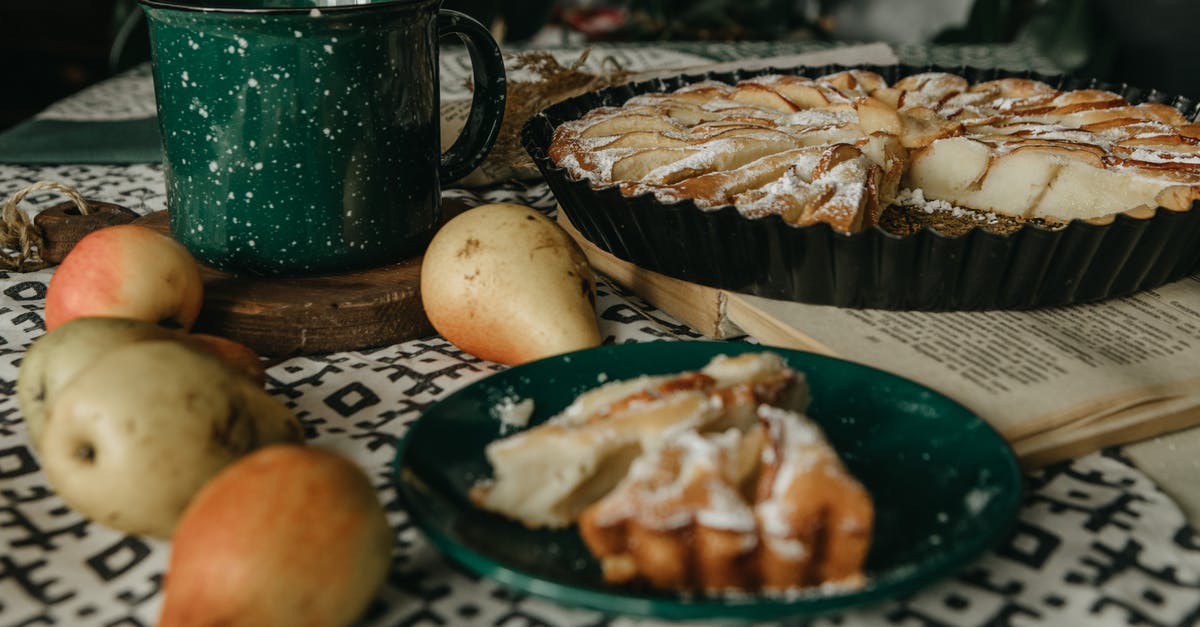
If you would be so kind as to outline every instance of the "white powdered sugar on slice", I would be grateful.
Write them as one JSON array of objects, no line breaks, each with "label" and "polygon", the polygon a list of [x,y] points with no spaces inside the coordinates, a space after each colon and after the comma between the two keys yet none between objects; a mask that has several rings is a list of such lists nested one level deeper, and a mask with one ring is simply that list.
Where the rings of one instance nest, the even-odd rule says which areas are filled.
[{"label": "white powdered sugar on slice", "polygon": [[808,471],[818,460],[816,449],[823,441],[823,437],[815,425],[799,414],[778,408],[763,405],[757,412],[766,421],[769,431],[768,441],[775,443],[777,450],[773,460],[778,464],[769,495],[754,507],[765,538],[787,539],[796,533],[789,518],[794,505],[787,498],[788,488],[800,475]]},{"label": "white powdered sugar on slice", "polygon": [[663,446],[635,460],[626,476],[610,494],[598,504],[597,524],[604,526],[616,524],[622,519],[636,517],[639,523],[650,529],[663,530],[677,529],[696,523],[712,529],[750,533],[756,529],[756,521],[751,509],[735,488],[724,481],[723,465],[729,463],[743,435],[736,428],[714,435],[702,435],[694,430],[676,431]]},{"label": "white powdered sugar on slice", "polygon": [[511,397],[505,397],[492,408],[502,427],[502,431],[523,428],[528,425],[534,411],[534,402],[532,398],[528,398],[519,401]]}]

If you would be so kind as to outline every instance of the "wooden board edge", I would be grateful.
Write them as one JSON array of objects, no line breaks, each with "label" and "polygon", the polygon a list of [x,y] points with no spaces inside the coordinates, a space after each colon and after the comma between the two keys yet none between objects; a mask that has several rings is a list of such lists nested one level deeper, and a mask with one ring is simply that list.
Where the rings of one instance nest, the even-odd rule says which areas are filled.
[{"label": "wooden board edge", "polygon": [[1034,469],[1056,462],[1074,458],[1111,446],[1133,443],[1195,426],[1200,424],[1200,397],[1191,396],[1164,400],[1156,403],[1148,403],[1107,417],[1084,426],[1067,425],[1059,429],[1016,441],[1011,444],[1025,469]]},{"label": "wooden board edge", "polygon": [[[193,331],[226,337],[246,345],[262,356],[279,360],[302,355],[320,355],[352,350],[369,350],[435,335],[436,331],[425,314],[419,291],[421,257],[414,257],[392,265],[342,274],[307,277],[239,277],[200,265],[201,274],[204,280],[204,301]],[[156,211],[139,218],[133,223],[171,236],[167,211]],[[288,298],[277,297],[281,291],[290,294]]]},{"label": "wooden board edge", "polygon": [[729,320],[761,343],[842,358],[838,353],[803,332],[799,329],[780,320],[756,305],[756,298],[734,293],[727,293],[726,313]]}]

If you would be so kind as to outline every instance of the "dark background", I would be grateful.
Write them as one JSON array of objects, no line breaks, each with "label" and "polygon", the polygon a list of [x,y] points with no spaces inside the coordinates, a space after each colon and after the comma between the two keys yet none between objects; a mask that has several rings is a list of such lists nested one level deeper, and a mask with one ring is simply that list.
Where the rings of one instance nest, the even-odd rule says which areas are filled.
[{"label": "dark background", "polygon": [[[799,40],[872,40],[912,42],[914,20],[944,20],[948,8],[959,4],[966,23],[947,25],[923,40],[944,43],[985,43],[1027,40],[1045,55],[1077,74],[1162,89],[1191,97],[1200,96],[1200,75],[1194,62],[1194,25],[1200,22],[1200,0],[854,0],[447,0],[445,6],[465,11],[491,26],[508,44],[526,41],[547,25],[556,25],[587,40],[752,39]],[[5,129],[69,94],[150,58],[143,20],[134,0],[3,0],[0,11],[0,130]],[[882,7],[897,14],[894,29],[876,26],[866,30],[847,17]]]},{"label": "dark background", "polygon": [[46,105],[109,75],[108,56],[114,37],[115,0],[66,0],[20,1],[6,0],[0,4],[0,116],[0,130],[35,113]]}]

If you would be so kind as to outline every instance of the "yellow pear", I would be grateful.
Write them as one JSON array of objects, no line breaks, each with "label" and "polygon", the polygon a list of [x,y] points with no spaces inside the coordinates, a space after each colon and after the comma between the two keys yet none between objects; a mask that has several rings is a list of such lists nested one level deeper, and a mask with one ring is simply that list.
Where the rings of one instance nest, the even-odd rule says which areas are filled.
[{"label": "yellow pear", "polygon": [[121,346],[135,342],[155,340],[176,340],[217,357],[261,386],[266,382],[265,369],[259,357],[252,349],[230,339],[206,334],[190,334],[141,320],[113,317],[84,317],[73,319],[52,329],[33,342],[22,359],[16,386],[18,406],[32,442],[39,451],[46,406],[79,372],[98,358]]},{"label": "yellow pear", "polygon": [[209,353],[175,340],[131,342],[116,348],[85,366],[47,404],[40,449],[44,471],[58,495],[78,512],[100,523],[129,533],[168,537],[193,495],[202,485],[232,461],[267,443],[303,441],[303,427],[287,407],[264,391],[257,383]]},{"label": "yellow pear", "polygon": [[146,321],[111,317],[86,317],[71,320],[46,333],[34,341],[23,357],[18,374],[16,390],[19,408],[33,444],[39,450],[46,405],[78,372],[97,358],[120,346],[137,341],[166,339],[179,336],[179,332]]},{"label": "yellow pear", "polygon": [[516,204],[500,203],[480,206],[454,217],[435,234],[422,261],[421,293],[426,315],[439,333],[462,350],[480,358],[506,364],[514,364],[599,345],[601,341],[595,310],[595,276],[583,252],[565,231],[537,210]]}]

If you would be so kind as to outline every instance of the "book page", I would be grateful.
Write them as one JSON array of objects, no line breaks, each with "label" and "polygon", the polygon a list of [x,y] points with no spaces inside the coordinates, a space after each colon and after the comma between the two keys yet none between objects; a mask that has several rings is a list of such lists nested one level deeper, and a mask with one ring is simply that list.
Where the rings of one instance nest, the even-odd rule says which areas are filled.
[{"label": "book page", "polygon": [[972,409],[1013,442],[1057,430],[1076,421],[1125,412],[1154,401],[1200,394],[1200,277],[1192,277],[1126,298],[1086,305],[1025,311],[917,312],[845,309],[730,295],[766,318],[783,322],[779,329],[763,331],[745,323],[730,306],[731,321],[768,343],[783,339],[778,331],[790,327],[796,341],[840,357],[899,374],[941,392]]}]

